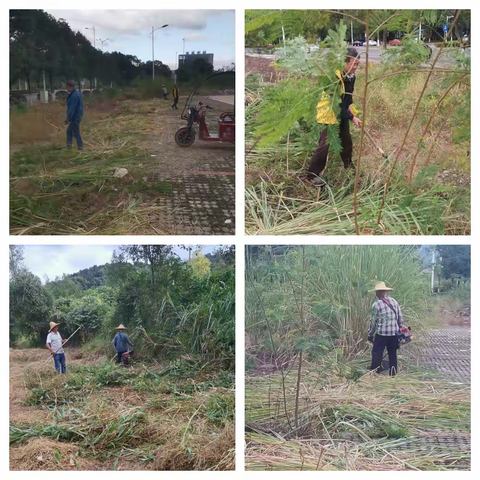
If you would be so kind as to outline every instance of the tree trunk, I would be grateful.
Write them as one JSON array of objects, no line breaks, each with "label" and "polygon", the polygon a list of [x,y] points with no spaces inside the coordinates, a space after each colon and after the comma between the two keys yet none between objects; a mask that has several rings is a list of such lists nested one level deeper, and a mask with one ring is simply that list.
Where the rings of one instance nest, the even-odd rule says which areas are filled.
[{"label": "tree trunk", "polygon": [[382,45],[383,49],[385,49],[387,48],[388,38],[388,30],[386,29],[383,30],[383,34]]},{"label": "tree trunk", "polygon": [[[299,396],[301,383],[302,367],[303,356],[303,352],[301,349],[299,356],[299,361],[297,375],[296,397],[295,404],[295,428],[298,429],[298,420],[299,400]],[[296,433],[298,434],[298,430]]]}]

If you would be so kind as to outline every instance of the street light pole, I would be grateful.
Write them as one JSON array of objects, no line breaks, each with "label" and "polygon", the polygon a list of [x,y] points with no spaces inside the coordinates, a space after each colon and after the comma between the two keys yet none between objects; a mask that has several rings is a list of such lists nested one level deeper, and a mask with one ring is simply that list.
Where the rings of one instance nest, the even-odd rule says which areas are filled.
[{"label": "street light pole", "polygon": [[[90,28],[89,27],[85,27],[85,29],[92,30],[93,30],[94,42],[94,47],[96,50],[96,33],[95,26],[94,26]],[[95,76],[94,81],[95,90],[97,87],[97,79]],[[90,83],[90,87],[91,89],[91,85]]]},{"label": "street light pole", "polygon": [[154,66],[155,68],[154,41],[154,32],[157,30],[165,28],[169,26],[170,25],[166,24],[162,26],[157,28],[154,28],[154,26],[152,26],[151,37],[152,35],[152,81],[156,80],[155,79],[155,73]]},{"label": "street light pole", "polygon": [[108,38],[104,40],[103,40],[99,38],[100,43],[101,41],[102,47],[102,54],[104,50],[104,43],[110,40],[112,40]]},{"label": "street light pole", "polygon": [[88,27],[84,27],[86,28],[84,29],[93,30],[94,42],[94,48],[96,48],[96,39],[95,26],[91,27],[92,28]]}]

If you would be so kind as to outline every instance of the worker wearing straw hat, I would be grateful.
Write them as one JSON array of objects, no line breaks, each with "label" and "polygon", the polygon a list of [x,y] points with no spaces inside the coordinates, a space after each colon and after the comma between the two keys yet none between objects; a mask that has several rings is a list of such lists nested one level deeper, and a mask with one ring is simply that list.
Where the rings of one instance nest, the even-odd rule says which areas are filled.
[{"label": "worker wearing straw hat", "polygon": [[128,365],[128,358],[123,356],[127,352],[129,346],[133,348],[133,344],[131,342],[129,337],[126,332],[126,327],[121,324],[115,329],[118,331],[113,340],[114,345],[117,353],[116,363],[120,364],[123,357],[123,364],[126,368]]},{"label": "worker wearing straw hat", "polygon": [[63,346],[66,340],[62,339],[61,335],[58,331],[58,327],[61,323],[50,322],[50,329],[46,341],[46,346],[53,356],[55,369],[59,373],[66,374],[66,361]]},{"label": "worker wearing straw hat", "polygon": [[398,341],[397,337],[403,324],[403,318],[400,306],[396,300],[389,296],[388,292],[394,290],[386,286],[385,282],[376,282],[375,291],[377,299],[372,306],[372,318],[370,328],[368,334],[368,340],[373,343],[371,369],[379,373],[385,348],[387,349],[389,360],[389,372],[392,377],[397,373],[397,357]]}]

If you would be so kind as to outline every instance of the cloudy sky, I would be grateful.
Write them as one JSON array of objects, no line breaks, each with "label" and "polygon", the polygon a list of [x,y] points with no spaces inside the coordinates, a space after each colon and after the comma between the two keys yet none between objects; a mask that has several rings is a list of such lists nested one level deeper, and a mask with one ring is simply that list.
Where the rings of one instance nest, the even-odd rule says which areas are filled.
[{"label": "cloudy sky", "polygon": [[176,67],[176,53],[183,53],[183,38],[185,38],[185,51],[205,51],[214,54],[215,69],[235,63],[235,14],[233,10],[75,10],[55,10],[45,9],[56,18],[64,18],[74,31],[81,31],[93,45],[93,31],[85,29],[95,27],[97,49],[102,47],[100,40],[111,39],[104,43],[104,51],[119,51],[125,54],[135,55],[143,61],[152,60],[152,45],[150,32],[152,27],[158,28],[165,24],[170,25],[155,32],[155,59],[167,64],[172,68]]},{"label": "cloudy sky", "polygon": [[[112,245],[98,245],[94,246],[86,245],[67,246],[49,245],[29,245],[24,247],[24,262],[27,268],[33,273],[38,276],[45,282],[46,275],[49,280],[53,280],[58,276],[75,273],[82,269],[97,265],[102,265],[111,261],[112,255],[115,250],[118,250],[118,246]],[[188,252],[177,247],[173,250],[183,259],[188,259]],[[201,249],[204,254],[210,253],[220,245],[213,245],[211,246],[202,246]]]}]

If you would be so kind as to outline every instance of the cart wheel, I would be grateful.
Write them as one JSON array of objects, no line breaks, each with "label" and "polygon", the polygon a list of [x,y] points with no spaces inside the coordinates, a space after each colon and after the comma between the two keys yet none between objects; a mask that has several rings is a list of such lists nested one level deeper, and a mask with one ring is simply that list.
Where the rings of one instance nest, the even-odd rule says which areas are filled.
[{"label": "cart wheel", "polygon": [[175,141],[179,147],[188,147],[192,145],[194,143],[195,139],[195,131],[192,129],[189,130],[188,127],[183,127],[176,132],[175,137]]}]

